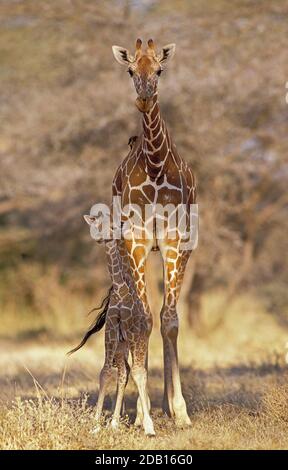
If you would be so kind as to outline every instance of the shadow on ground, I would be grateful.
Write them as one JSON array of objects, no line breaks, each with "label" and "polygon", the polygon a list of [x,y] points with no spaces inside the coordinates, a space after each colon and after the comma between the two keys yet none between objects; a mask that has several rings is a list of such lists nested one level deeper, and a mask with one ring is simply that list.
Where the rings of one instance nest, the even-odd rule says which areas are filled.
[{"label": "shadow on ground", "polygon": [[[270,384],[283,383],[287,371],[286,367],[275,362],[257,364],[239,364],[223,368],[216,367],[209,370],[194,369],[186,367],[181,369],[181,376],[184,396],[187,404],[189,416],[192,416],[200,411],[212,409],[216,407],[230,405],[244,409],[254,414],[261,404],[261,398],[265,390]],[[37,399],[37,392],[44,393],[56,400],[61,400],[63,396],[73,403],[86,396],[88,405],[94,406],[97,400],[98,380],[91,371],[77,366],[68,371],[62,386],[62,371],[58,373],[37,372],[33,378],[25,368],[12,376],[0,376],[0,395],[2,403],[9,403],[17,396],[21,396],[21,400]],[[149,370],[149,385],[152,408],[159,411],[162,403],[163,373],[159,367]],[[131,378],[126,391],[126,412],[134,419],[137,394]],[[105,406],[108,411],[112,410],[112,394],[105,400]]]}]

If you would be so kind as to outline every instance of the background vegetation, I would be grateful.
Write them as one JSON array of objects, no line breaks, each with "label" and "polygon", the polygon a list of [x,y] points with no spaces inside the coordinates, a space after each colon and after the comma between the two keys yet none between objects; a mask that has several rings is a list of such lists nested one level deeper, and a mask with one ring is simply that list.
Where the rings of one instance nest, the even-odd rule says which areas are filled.
[{"label": "background vegetation", "polygon": [[[287,191],[288,159],[286,85],[288,79],[287,60],[288,4],[287,0],[201,0],[130,1],[60,0],[3,0],[0,4],[0,303],[1,378],[0,445],[5,448],[161,447],[198,448],[288,447],[284,429],[288,418],[285,355],[288,313],[287,222]],[[145,40],[152,36],[157,46],[176,41],[177,54],[160,81],[160,105],[181,154],[194,168],[198,180],[201,223],[199,246],[188,267],[179,308],[181,319],[180,352],[184,389],[193,423],[193,429],[176,435],[171,422],[160,417],[162,374],[161,343],[158,328],[162,286],[159,254],[151,254],[148,273],[151,303],[156,325],[151,344],[151,394],[159,437],[152,444],[130,426],[119,439],[106,432],[96,444],[89,432],[92,416],[90,407],[95,401],[95,377],[102,361],[102,337],[92,339],[87,349],[71,360],[66,380],[61,384],[64,352],[76,343],[89,323],[86,313],[100,301],[109,284],[102,248],[94,244],[81,216],[96,202],[110,202],[112,176],[127,151],[128,137],[139,133],[139,114],[134,105],[135,93],[128,75],[113,59],[110,45],[117,44],[133,49],[137,36]],[[79,424],[81,437],[70,436],[76,419]],[[129,403],[132,411],[135,391],[130,387]]]}]

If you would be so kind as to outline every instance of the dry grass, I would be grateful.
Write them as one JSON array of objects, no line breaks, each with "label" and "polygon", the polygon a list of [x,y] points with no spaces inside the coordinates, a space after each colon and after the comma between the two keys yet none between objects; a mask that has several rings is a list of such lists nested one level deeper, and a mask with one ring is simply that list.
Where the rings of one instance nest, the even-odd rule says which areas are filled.
[{"label": "dry grass", "polygon": [[[159,408],[161,375],[160,369],[152,370],[150,384],[152,400],[154,407],[153,414],[157,435],[153,440],[146,438],[141,431],[133,427],[126,416],[119,432],[111,432],[108,414],[106,426],[96,438],[90,432],[93,426],[93,405],[95,401],[95,393],[83,395],[83,389],[90,388],[91,374],[69,388],[75,398],[48,397],[41,389],[31,387],[21,398],[17,397],[9,407],[1,406],[1,416],[0,440],[2,449],[248,449],[288,449],[287,430],[287,403],[288,397],[287,386],[275,386],[284,371],[274,363],[268,363],[264,366],[241,366],[224,369],[213,369],[203,375],[203,371],[182,370],[182,375],[187,403],[192,420],[192,428],[180,431],[175,428],[172,421],[162,416]],[[129,385],[128,402],[128,413],[133,416],[135,401],[135,392]]]},{"label": "dry grass", "polygon": [[96,438],[90,432],[93,425],[93,410],[97,397],[97,379],[103,359],[103,334],[93,338],[85,349],[68,360],[64,382],[65,353],[74,342],[21,342],[6,340],[1,349],[1,364],[0,447],[4,449],[248,449],[288,449],[287,427],[288,413],[287,367],[284,361],[287,332],[279,327],[273,318],[265,313],[247,297],[240,298],[231,305],[220,327],[216,328],[214,323],[207,320],[218,308],[220,294],[216,293],[214,297],[206,299],[206,336],[198,337],[182,325],[180,339],[181,374],[184,392],[192,422],[192,429],[176,430],[172,421],[161,414],[163,378],[160,334],[156,329],[151,336],[149,386],[157,437],[152,440],[147,438],[131,424],[135,415],[136,391],[133,382],[128,384],[126,402],[127,415],[118,433],[110,431],[111,400],[106,400],[106,426]]},{"label": "dry grass", "polygon": [[[95,438],[90,432],[93,425],[93,419],[92,408],[87,405],[86,399],[72,402],[66,401],[59,403],[55,400],[22,401],[18,399],[9,410],[2,411],[0,435],[3,449],[135,449],[280,449],[287,449],[287,421],[271,419],[264,414],[258,413],[233,405],[224,405],[211,409],[206,405],[203,410],[194,413],[192,420],[192,429],[180,431],[176,429],[171,421],[160,416],[159,412],[153,413],[157,435],[156,439],[150,439],[144,436],[142,431],[123,423],[119,432],[111,432],[110,427],[104,428]],[[286,392],[286,401],[288,397]]]}]

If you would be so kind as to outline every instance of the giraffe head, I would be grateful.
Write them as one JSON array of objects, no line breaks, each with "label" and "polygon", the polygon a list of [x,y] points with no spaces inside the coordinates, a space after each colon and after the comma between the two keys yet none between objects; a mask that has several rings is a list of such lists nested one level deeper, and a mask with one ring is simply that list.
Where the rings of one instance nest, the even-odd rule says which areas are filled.
[{"label": "giraffe head", "polygon": [[142,43],[141,39],[137,39],[136,44],[136,50],[133,56],[128,50],[119,46],[112,46],[113,53],[115,58],[119,63],[128,67],[127,71],[133,79],[134,85],[138,96],[136,100],[136,107],[142,112],[147,112],[151,109],[153,102],[153,96],[157,90],[158,80],[167,61],[174,55],[175,49],[175,44],[169,44],[163,47],[160,53],[156,54],[155,46],[152,38],[148,42],[148,46],[144,51],[142,48]]}]

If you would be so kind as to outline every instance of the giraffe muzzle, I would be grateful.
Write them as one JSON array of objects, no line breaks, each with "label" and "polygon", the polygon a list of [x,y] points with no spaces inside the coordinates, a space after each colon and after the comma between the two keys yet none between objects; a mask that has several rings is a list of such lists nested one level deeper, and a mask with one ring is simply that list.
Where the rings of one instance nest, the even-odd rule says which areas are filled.
[{"label": "giraffe muzzle", "polygon": [[153,98],[142,98],[138,97],[136,100],[136,105],[139,111],[143,113],[145,113],[149,112],[152,107],[153,103]]}]

